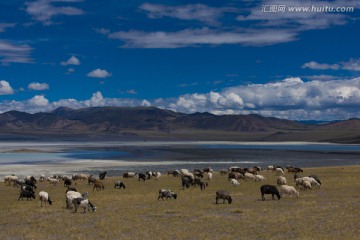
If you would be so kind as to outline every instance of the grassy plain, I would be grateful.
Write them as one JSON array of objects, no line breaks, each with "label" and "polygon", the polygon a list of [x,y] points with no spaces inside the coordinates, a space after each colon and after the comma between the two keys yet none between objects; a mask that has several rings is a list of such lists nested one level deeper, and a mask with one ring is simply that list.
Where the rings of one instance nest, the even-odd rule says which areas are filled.
[{"label": "grassy plain", "polygon": [[[239,187],[231,186],[226,176],[215,173],[207,188],[202,191],[196,186],[183,191],[180,178],[163,175],[159,181],[152,180],[140,182],[136,179],[123,179],[127,189],[113,189],[113,180],[122,180],[122,177],[111,177],[104,180],[105,190],[95,191],[85,182],[78,182],[75,186],[80,192],[90,191],[90,200],[98,207],[96,212],[78,213],[65,209],[65,189],[62,185],[52,186],[47,182],[39,183],[37,193],[42,190],[47,191],[54,201],[53,205],[41,208],[37,199],[30,201],[17,201],[20,189],[0,183],[0,240],[43,239],[205,239],[345,239],[357,239],[360,235],[360,166],[348,166],[344,167],[334,167],[305,169],[304,175],[317,174],[323,183],[321,188],[302,192],[298,198],[285,196],[280,201],[271,199],[270,195],[266,196],[267,201],[261,201],[259,187],[265,183],[241,182]],[[220,189],[228,190],[234,199],[232,204],[215,204],[215,192]],[[158,192],[160,188],[171,189],[179,195],[177,200],[157,200]],[[266,184],[276,184],[276,178],[273,172],[264,171],[259,173],[267,178]],[[287,181],[293,186],[293,175],[286,173]]]}]

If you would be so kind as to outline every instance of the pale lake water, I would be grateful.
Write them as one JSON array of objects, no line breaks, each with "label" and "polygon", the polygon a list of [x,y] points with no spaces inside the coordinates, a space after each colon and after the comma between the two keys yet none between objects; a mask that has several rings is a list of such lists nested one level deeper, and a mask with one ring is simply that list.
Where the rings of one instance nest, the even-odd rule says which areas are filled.
[{"label": "pale lake water", "polygon": [[360,165],[360,145],[350,145],[323,143],[314,143],[292,142],[283,143],[261,142],[254,143],[250,142],[45,142],[0,142],[0,177],[11,174],[21,175],[60,174],[71,174],[79,172],[96,174],[100,171],[106,170],[109,176],[119,176],[125,171],[133,171],[140,172],[148,170],[165,172],[168,170],[185,168],[189,169],[210,167],[216,170],[225,169],[231,166],[250,167],[255,165],[265,167],[269,165],[278,165],[282,166],[291,165],[301,167],[312,167]]}]

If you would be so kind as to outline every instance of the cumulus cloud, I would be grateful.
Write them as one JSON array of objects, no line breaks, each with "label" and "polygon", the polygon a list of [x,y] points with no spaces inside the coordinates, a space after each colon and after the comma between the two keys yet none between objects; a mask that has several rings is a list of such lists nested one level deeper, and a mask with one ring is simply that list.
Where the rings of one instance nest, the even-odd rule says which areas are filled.
[{"label": "cumulus cloud", "polygon": [[45,25],[49,25],[53,24],[52,18],[55,16],[60,15],[69,15],[67,16],[76,15],[80,15],[85,14],[83,10],[78,8],[66,6],[56,6],[52,3],[65,3],[78,2],[82,2],[82,0],[35,0],[37,1],[27,2],[25,3],[26,7],[26,12],[31,15],[33,19],[42,23]]},{"label": "cumulus cloud", "polygon": [[6,80],[1,80],[0,83],[0,95],[14,94],[12,93],[14,93],[13,89],[10,85],[9,82],[5,81]]},{"label": "cumulus cloud", "polygon": [[96,92],[87,100],[82,101],[75,99],[61,99],[54,102],[49,102],[43,95],[38,95],[26,101],[2,101],[0,105],[0,111],[17,110],[30,112],[49,111],[61,106],[73,108],[78,108],[100,106],[125,106],[129,107],[138,106],[154,106],[175,111],[188,113],[201,112],[209,112],[215,114],[257,114],[287,119],[300,120],[333,120],[346,119],[355,117],[359,118],[360,114],[358,110],[360,103],[360,78],[331,80],[324,81],[320,80],[304,81],[296,76],[278,81],[260,84],[254,84],[242,85],[226,88],[220,91],[216,92],[184,94],[173,98],[146,99],[126,98],[105,98],[101,92]]},{"label": "cumulus cloud", "polygon": [[30,56],[31,53],[33,49],[29,46],[25,44],[18,45],[7,41],[1,40],[0,41],[0,61],[2,64],[17,63],[30,63],[33,61]]},{"label": "cumulus cloud", "polygon": [[81,63],[79,59],[74,56],[72,56],[66,61],[62,61],[60,64],[64,66],[71,65],[80,65]]},{"label": "cumulus cloud", "polygon": [[34,83],[30,83],[28,86],[28,89],[33,90],[45,90],[49,89],[49,85],[46,83],[42,83],[32,82]]},{"label": "cumulus cloud", "polygon": [[313,61],[303,64],[302,68],[306,68],[318,70],[325,70],[329,69],[334,70],[341,70],[339,69],[345,70],[356,71],[360,71],[360,59],[354,59],[352,58],[348,60],[350,61],[345,61],[334,64],[320,63]]},{"label": "cumulus cloud", "polygon": [[49,103],[48,99],[47,99],[42,95],[37,95],[32,98],[28,100],[29,104],[36,107],[44,107],[48,106]]},{"label": "cumulus cloud", "polygon": [[112,74],[107,71],[108,70],[99,69],[100,68],[93,70],[87,74],[88,77],[97,78],[107,78],[111,76]]}]

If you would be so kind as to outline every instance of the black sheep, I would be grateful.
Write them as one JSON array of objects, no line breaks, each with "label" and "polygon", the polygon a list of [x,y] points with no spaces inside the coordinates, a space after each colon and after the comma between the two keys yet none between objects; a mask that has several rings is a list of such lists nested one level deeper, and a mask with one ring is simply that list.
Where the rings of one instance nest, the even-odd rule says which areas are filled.
[{"label": "black sheep", "polygon": [[100,180],[104,180],[105,178],[106,173],[107,175],[107,171],[104,171],[99,173],[99,178]]},{"label": "black sheep", "polygon": [[28,201],[30,197],[31,200],[31,198],[35,199],[35,194],[32,192],[24,190],[23,189],[20,193],[20,195],[18,199],[19,201],[21,197],[22,201],[24,199],[22,198],[27,198]]},{"label": "black sheep", "polygon": [[263,202],[265,199],[264,194],[272,194],[272,199],[275,200],[274,195],[276,195],[280,201],[280,195],[278,189],[277,190],[276,186],[270,185],[262,185],[260,188],[262,198]]},{"label": "black sheep", "polygon": [[140,182],[141,178],[144,182],[146,179],[146,175],[143,173],[139,173],[138,175],[138,179]]}]

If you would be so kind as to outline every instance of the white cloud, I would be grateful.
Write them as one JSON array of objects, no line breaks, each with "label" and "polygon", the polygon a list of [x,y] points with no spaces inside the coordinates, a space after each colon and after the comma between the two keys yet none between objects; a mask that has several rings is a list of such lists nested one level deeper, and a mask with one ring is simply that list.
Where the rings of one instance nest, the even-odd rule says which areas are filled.
[{"label": "white cloud", "polygon": [[202,4],[192,4],[177,6],[171,6],[159,4],[145,3],[139,7],[140,9],[148,12],[147,16],[154,19],[159,18],[168,17],[175,18],[183,20],[196,20],[211,25],[219,25],[218,19],[226,12],[232,12],[236,10],[232,8],[218,8],[210,7],[206,5]]},{"label": "white cloud", "polygon": [[45,25],[49,25],[53,24],[52,17],[59,15],[80,15],[85,14],[83,10],[78,8],[66,6],[55,6],[51,3],[65,2],[63,3],[70,2],[82,2],[82,0],[35,0],[37,1],[27,2],[24,4],[28,7],[26,7],[26,12],[31,15],[34,20],[41,22]]},{"label": "white cloud", "polygon": [[80,108],[94,106],[125,106],[129,107],[138,106],[156,106],[165,109],[188,113],[201,112],[208,112],[216,114],[260,114],[264,116],[269,116],[288,119],[301,120],[307,119],[324,120],[335,120],[352,118],[360,116],[358,109],[360,102],[360,78],[331,80],[324,81],[322,80],[304,81],[296,76],[271,83],[242,85],[226,88],[219,92],[199,93],[186,94],[173,98],[162,98],[150,100],[146,99],[124,98],[107,98],[103,96],[101,92],[95,92],[90,99],[82,101],[75,99],[61,99],[54,102],[49,102],[43,95],[38,95],[26,101],[2,101],[0,105],[0,111],[16,110],[30,112],[49,111],[61,106],[73,108]]},{"label": "white cloud", "polygon": [[88,77],[97,78],[107,78],[111,76],[112,74],[105,70],[101,69],[96,69],[92,71],[87,74]]},{"label": "white cloud", "polygon": [[354,59],[352,58],[348,60],[350,61],[345,61],[338,63],[334,64],[320,63],[313,61],[303,64],[302,68],[306,68],[318,70],[325,70],[329,69],[334,70],[341,70],[339,69],[345,70],[356,71],[360,71],[360,59]]},{"label": "white cloud", "polygon": [[6,29],[9,28],[13,27],[17,24],[13,23],[0,23],[0,32],[5,32]]},{"label": "white cloud", "polygon": [[20,45],[17,45],[13,43],[6,41],[0,40],[0,61],[2,64],[15,63],[30,63],[33,61],[30,57],[31,52],[33,49],[29,46],[24,44]]},{"label": "white cloud", "polygon": [[0,80],[0,95],[14,94],[12,93],[14,93],[13,89],[10,85],[9,82],[8,82],[4,80]]},{"label": "white cloud", "polygon": [[[359,7],[360,3],[354,0],[350,0],[345,2],[340,0],[334,1],[323,1],[301,0],[263,0],[260,4],[250,10],[250,14],[246,15],[240,15],[236,18],[240,21],[250,21],[257,22],[258,25],[264,27],[291,28],[298,32],[316,29],[325,29],[332,26],[345,24],[350,20],[350,16],[346,14],[340,13],[321,11],[324,6],[331,7],[339,7],[348,6]],[[285,6],[285,11],[276,13],[269,11],[269,6],[281,6],[281,5]],[[307,11],[303,9],[296,11],[290,11],[290,7],[300,7],[319,8],[319,11]]]},{"label": "white cloud", "polygon": [[110,30],[109,29],[101,28],[94,28],[95,32],[100,33],[98,34],[106,35],[110,33]]},{"label": "white cloud", "polygon": [[34,83],[30,83],[28,86],[28,89],[33,90],[45,90],[49,89],[49,85],[46,83],[42,83],[32,82]]},{"label": "white cloud", "polygon": [[336,64],[316,63],[318,62],[312,61],[304,64],[303,64],[302,68],[306,68],[320,70],[324,70],[328,69],[337,70],[340,68],[340,65]]},{"label": "white cloud", "polygon": [[132,31],[124,32],[126,31],[115,32],[108,35],[109,38],[122,40],[125,43],[121,46],[124,48],[179,48],[186,47],[205,46],[229,44],[260,46],[286,42],[295,40],[296,34],[292,33],[292,31],[275,29],[259,30],[233,31],[216,30],[207,28],[201,28],[199,29],[187,29],[175,32],[154,32]]},{"label": "white cloud", "polygon": [[35,107],[44,107],[48,106],[49,102],[48,99],[47,99],[42,95],[37,95],[32,98],[28,100],[29,104]]},{"label": "white cloud", "polygon": [[62,60],[61,65],[65,66],[70,65],[80,65],[81,63],[79,59],[74,56],[71,56],[67,61],[63,61]]}]

